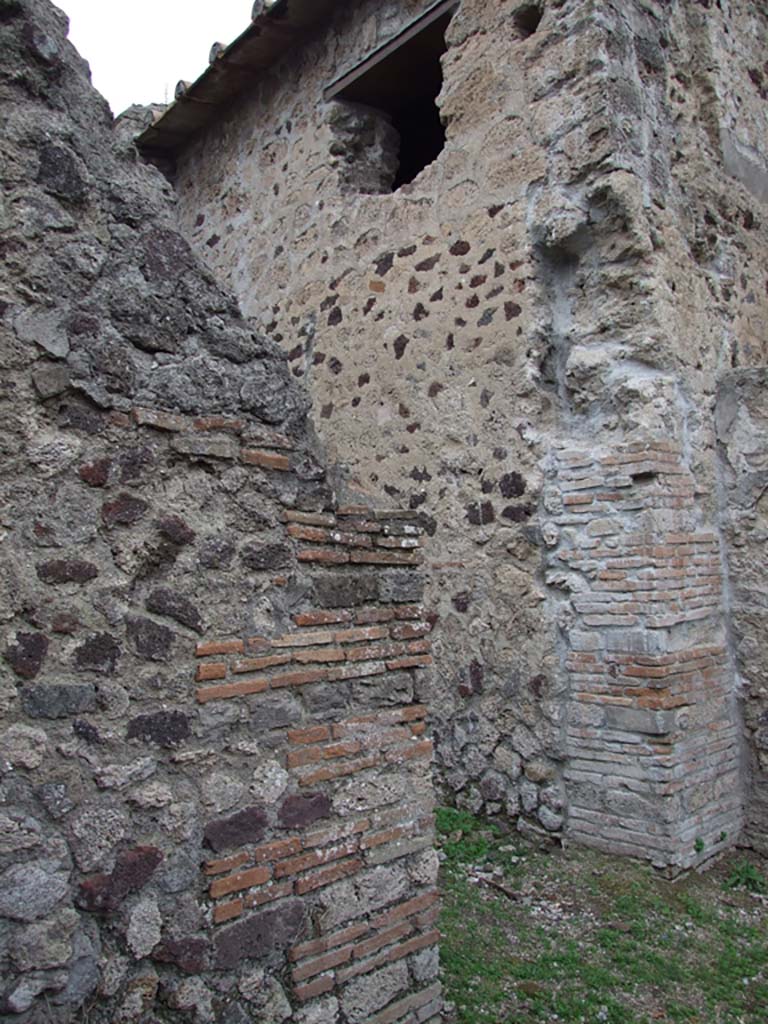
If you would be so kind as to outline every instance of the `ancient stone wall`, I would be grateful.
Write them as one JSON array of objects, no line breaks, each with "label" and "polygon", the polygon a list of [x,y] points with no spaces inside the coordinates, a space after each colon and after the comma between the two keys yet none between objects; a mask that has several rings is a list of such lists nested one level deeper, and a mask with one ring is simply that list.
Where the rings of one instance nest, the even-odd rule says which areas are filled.
[{"label": "ancient stone wall", "polygon": [[[433,581],[428,602],[443,624],[436,645],[442,670],[435,681],[443,775],[463,806],[518,816],[524,768],[529,787],[527,812],[535,819],[540,800],[547,826],[557,830],[562,822],[558,764],[562,756],[562,683],[557,680],[554,626],[542,620],[541,555],[534,521],[543,477],[538,465],[553,418],[552,395],[538,384],[537,358],[525,334],[532,317],[533,255],[525,239],[529,181],[546,173],[543,152],[525,119],[524,70],[508,53],[524,58],[530,48],[496,5],[465,5],[452,24],[441,109],[448,122],[448,143],[440,159],[396,195],[352,193],[347,152],[331,155],[338,142],[336,105],[318,102],[323,86],[429,6],[428,2],[346,5],[326,34],[279,65],[251,99],[246,99],[182,157],[177,180],[180,217],[188,236],[214,270],[236,290],[244,304],[284,341],[294,375],[310,384],[320,434],[343,466],[349,494],[390,497],[422,512],[431,537]],[[268,310],[255,310],[257,294],[269,295]],[[270,196],[257,213],[256,195]],[[265,259],[263,238],[272,239]]]},{"label": "ancient stone wall", "polygon": [[730,577],[730,608],[732,616],[732,639],[737,668],[743,683],[744,713],[750,773],[747,813],[747,833],[751,842],[764,853],[768,850],[768,667],[765,648],[766,612],[765,554],[767,541],[765,499],[768,441],[766,434],[768,420],[765,368],[746,368],[725,373],[719,383],[717,410],[717,431],[725,505],[724,528]]},{"label": "ancient stone wall", "polygon": [[439,107],[447,135],[445,150],[414,182],[389,195],[369,167],[378,152],[384,180],[392,154],[363,117],[357,147],[350,109],[322,101],[322,88],[431,5],[425,2],[362,3],[341,6],[328,30],[290,54],[178,155],[176,183],[184,232],[206,261],[285,347],[295,376],[309,383],[321,437],[343,464],[349,493],[406,500],[433,534],[428,601],[444,626],[436,643],[437,753],[445,786],[461,806],[514,816],[519,823],[648,857],[675,870],[708,857],[740,835],[742,787],[737,671],[728,631],[728,576],[722,566],[722,499],[712,413],[718,372],[765,361],[765,13],[750,3],[461,2],[448,29]]},{"label": "ancient stone wall", "polygon": [[734,693],[742,706],[747,786],[745,841],[765,849],[768,827],[764,725],[766,708],[764,667],[765,638],[759,624],[763,602],[760,566],[765,558],[765,538],[761,527],[760,484],[763,402],[760,384],[768,357],[768,169],[767,12],[761,6],[747,3],[679,5],[670,21],[670,59],[676,67],[669,94],[674,134],[669,135],[670,190],[662,218],[661,280],[657,291],[663,326],[684,353],[684,443],[692,455],[700,497],[718,523],[725,584],[726,635],[735,682]]},{"label": "ancient stone wall", "polygon": [[11,1021],[291,1021],[320,1024],[435,1020],[440,1011],[430,756],[425,697],[432,623],[422,615],[421,532],[414,511],[377,513],[363,506],[339,506],[306,414],[308,403],[277,345],[258,334],[194,256],[176,229],[170,190],[157,172],[139,163],[126,126],[114,133],[108,106],[90,87],[86,66],[65,40],[66,18],[45,0],[4,0],[0,5],[0,92],[4,113],[0,303],[2,523],[0,545],[0,1018]]}]

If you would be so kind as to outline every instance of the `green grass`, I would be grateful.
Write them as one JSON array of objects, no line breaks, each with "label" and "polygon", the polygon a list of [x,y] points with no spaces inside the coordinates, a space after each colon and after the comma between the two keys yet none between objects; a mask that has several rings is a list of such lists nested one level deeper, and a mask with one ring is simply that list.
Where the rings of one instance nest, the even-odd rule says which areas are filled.
[{"label": "green grass", "polygon": [[532,1024],[539,1021],[577,1024],[766,1024],[768,1019],[768,907],[759,895],[762,872],[750,861],[725,862],[706,875],[692,875],[676,883],[666,882],[645,865],[581,850],[541,852],[466,813],[442,808],[437,815],[443,855],[442,965],[447,998],[455,1005],[456,1024]]}]

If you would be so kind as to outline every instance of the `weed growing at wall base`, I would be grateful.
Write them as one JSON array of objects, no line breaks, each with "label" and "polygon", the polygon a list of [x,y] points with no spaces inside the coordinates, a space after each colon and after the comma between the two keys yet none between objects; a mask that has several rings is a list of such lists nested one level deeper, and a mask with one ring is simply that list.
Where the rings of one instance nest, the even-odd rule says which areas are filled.
[{"label": "weed growing at wall base", "polygon": [[728,888],[733,889],[743,888],[753,893],[764,893],[767,887],[765,877],[753,863],[746,859],[740,859],[733,864],[725,884]]},{"label": "weed growing at wall base", "polygon": [[[437,818],[442,838],[444,900],[442,962],[447,998],[455,1005],[454,1024],[707,1024],[764,1024],[768,1017],[768,897],[750,889],[749,878],[762,879],[761,867],[744,857],[726,859],[704,875],[693,874],[672,884],[643,864],[612,859],[587,850],[540,849],[460,812],[442,809]],[[740,888],[727,888],[738,875]]]}]

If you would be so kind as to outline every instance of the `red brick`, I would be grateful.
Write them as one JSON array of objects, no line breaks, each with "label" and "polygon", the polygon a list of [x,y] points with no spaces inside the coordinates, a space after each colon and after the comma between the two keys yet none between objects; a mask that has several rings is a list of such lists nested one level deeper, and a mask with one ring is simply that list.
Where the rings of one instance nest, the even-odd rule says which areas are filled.
[{"label": "red brick", "polygon": [[237,433],[241,433],[246,424],[245,420],[221,416],[207,416],[195,418],[193,422],[194,428],[199,431],[221,430]]},{"label": "red brick", "polygon": [[300,540],[317,543],[331,543],[331,537],[330,532],[326,529],[318,527],[291,523],[288,526],[286,532],[293,538]]},{"label": "red brick", "polygon": [[238,900],[230,901],[225,904],[221,904],[213,908],[213,920],[215,924],[220,924],[239,916],[242,912],[244,907],[242,900]]},{"label": "red brick", "polygon": [[423,558],[419,552],[382,551],[356,551],[352,550],[350,558],[353,563],[380,565],[420,565]]},{"label": "red brick", "polygon": [[400,639],[409,640],[421,637],[431,632],[431,627],[429,623],[419,622],[406,623],[392,627],[391,634],[394,639]]},{"label": "red brick", "polygon": [[333,727],[334,736],[345,735],[353,726],[372,724],[394,724],[422,719],[426,717],[428,710],[427,705],[415,704],[398,708],[354,716],[340,723]]},{"label": "red brick", "polygon": [[295,962],[309,956],[324,952],[330,949],[350,943],[368,933],[370,926],[366,923],[351,926],[332,934],[303,942],[292,948],[289,953],[290,959]]},{"label": "red brick", "polygon": [[407,921],[403,921],[354,946],[354,955],[356,959],[361,959],[374,953],[383,947],[393,944],[413,931],[412,925]]},{"label": "red brick", "polygon": [[316,997],[333,989],[335,984],[333,975],[329,974],[322,976],[307,984],[295,986],[294,991],[297,998],[303,1002]]},{"label": "red brick", "polygon": [[436,945],[440,940],[440,931],[436,929],[422,935],[418,935],[408,940],[400,945],[389,951],[387,958],[389,962],[402,958],[429,946]]},{"label": "red brick", "polygon": [[261,636],[254,636],[246,639],[246,646],[249,652],[260,652],[270,648],[271,646],[271,641],[269,638]]},{"label": "red brick", "polygon": [[197,666],[195,677],[197,681],[207,681],[225,678],[227,674],[227,666],[223,663],[202,663]]},{"label": "red brick", "polygon": [[332,744],[322,749],[322,757],[327,760],[343,757],[348,757],[360,752],[362,746],[359,741],[346,741]]},{"label": "red brick", "polygon": [[236,662],[232,667],[233,674],[241,674],[247,672],[264,670],[264,669],[289,663],[292,659],[291,654],[277,654],[258,658],[251,658]]},{"label": "red brick", "polygon": [[130,415],[116,410],[113,410],[108,413],[106,418],[110,425],[119,428],[128,428],[133,426],[133,422]]},{"label": "red brick", "polygon": [[343,623],[351,621],[353,617],[351,611],[325,611],[319,610],[305,613],[300,613],[293,616],[294,623],[299,626],[311,626]]},{"label": "red brick", "polygon": [[355,618],[355,622],[360,625],[384,622],[389,622],[395,617],[395,613],[392,609],[374,608],[372,609],[363,609],[356,613]]},{"label": "red brick", "polygon": [[297,853],[301,850],[302,846],[301,840],[297,837],[287,839],[278,840],[256,847],[253,851],[252,860],[257,864],[278,860],[291,856]]},{"label": "red brick", "polygon": [[670,710],[679,707],[690,705],[690,698],[685,695],[674,696],[641,698],[636,700],[636,705],[641,708],[652,710]]},{"label": "red brick", "polygon": [[196,691],[196,698],[200,704],[216,699],[226,699],[258,693],[269,688],[269,682],[262,678],[256,678],[249,680],[242,680],[238,682],[201,688]]},{"label": "red brick", "polygon": [[284,472],[290,470],[290,462],[287,456],[280,454],[253,449],[242,449],[240,455],[242,461],[249,465],[254,465],[265,469]]},{"label": "red brick", "polygon": [[262,448],[292,450],[296,448],[296,443],[286,435],[263,425],[257,425],[251,422],[246,431],[245,441]]},{"label": "red brick", "polygon": [[301,549],[298,554],[298,560],[301,562],[317,562],[329,564],[347,564],[350,560],[350,556],[347,552],[334,549],[311,548],[313,549]]},{"label": "red brick", "polygon": [[243,900],[245,908],[251,908],[265,904],[293,893],[294,889],[294,884],[292,880],[280,883],[274,883],[254,892],[248,894]]},{"label": "red brick", "polygon": [[383,928],[395,921],[421,912],[434,905],[440,899],[437,890],[430,890],[429,892],[396,905],[378,916],[371,921],[371,927],[378,929]]},{"label": "red brick", "polygon": [[391,550],[414,551],[420,548],[420,540],[416,537],[375,537],[374,540],[375,547],[379,549]]},{"label": "red brick", "polygon": [[250,859],[247,853],[242,852],[229,857],[217,860],[206,862],[204,869],[206,875],[210,876],[223,873],[234,869],[245,863]]},{"label": "red brick", "polygon": [[264,884],[271,876],[270,869],[263,867],[259,867],[240,872],[217,880],[211,883],[209,891],[212,898],[216,898],[256,886]]},{"label": "red brick", "polygon": [[329,670],[325,669],[317,669],[283,674],[274,676],[269,679],[269,686],[274,689],[298,685],[303,685],[320,681],[329,678]]},{"label": "red brick", "polygon": [[424,639],[411,641],[407,643],[407,651],[412,654],[427,653],[431,652],[431,640],[427,638],[422,638]]},{"label": "red brick", "polygon": [[414,510],[394,509],[374,509],[374,515],[377,520],[390,520],[399,521],[406,520],[410,521],[418,519],[421,514]]},{"label": "red brick", "polygon": [[134,408],[131,412],[136,423],[141,426],[146,425],[161,430],[172,432],[180,432],[189,429],[191,421],[188,417],[144,408]]},{"label": "red brick", "polygon": [[399,746],[394,750],[388,751],[386,756],[387,764],[399,764],[404,761],[412,761],[416,758],[432,758],[432,739],[422,739],[415,743],[412,743],[408,746]]},{"label": "red brick", "polygon": [[297,750],[289,751],[286,757],[286,767],[290,769],[320,762],[322,758],[321,748],[314,746],[306,746]]},{"label": "red brick", "polygon": [[366,850],[402,838],[409,831],[403,826],[395,826],[384,831],[371,834],[367,836],[363,837],[360,844],[361,848]]},{"label": "red brick", "polygon": [[324,868],[298,880],[296,884],[296,894],[301,895],[333,883],[338,880],[360,871],[364,864],[358,857],[347,861]]},{"label": "red brick", "polygon": [[369,677],[370,676],[383,674],[387,671],[385,663],[381,661],[374,661],[370,662],[357,662],[349,663],[341,667],[329,669],[328,674],[329,681],[335,681]]},{"label": "red brick", "polygon": [[345,524],[348,528],[352,528],[359,533],[376,534],[380,534],[383,530],[382,525],[369,519],[358,518],[354,523],[349,523]]},{"label": "red brick", "polygon": [[334,633],[330,631],[310,631],[306,632],[299,632],[286,634],[272,640],[273,647],[293,647],[314,646],[322,644],[328,644],[334,641]]},{"label": "red brick", "polygon": [[371,660],[392,658],[405,653],[406,649],[405,644],[389,641],[376,644],[372,644],[352,647],[345,650],[347,660],[352,661]]},{"label": "red brick", "polygon": [[428,712],[427,705],[411,705],[399,710],[397,720],[407,722],[425,718]]},{"label": "red brick", "polygon": [[352,955],[352,946],[350,945],[327,953],[312,960],[306,961],[292,970],[292,976],[294,983],[298,982],[333,968],[348,961]]},{"label": "red brick", "polygon": [[325,849],[315,849],[309,852],[278,863],[275,867],[275,878],[298,874],[307,870],[353,855],[357,850],[358,844],[356,839],[336,847],[332,847]]},{"label": "red brick", "polygon": [[381,966],[403,958],[420,949],[435,943],[432,932],[427,936],[417,936],[399,945],[392,946],[370,959],[358,961],[349,967],[339,971],[337,975],[338,982],[342,984],[356,976],[373,970]]},{"label": "red brick", "polygon": [[350,837],[367,831],[372,823],[367,819],[360,819],[354,822],[343,825],[337,825],[315,830],[305,835],[303,843],[304,848],[310,848],[327,845],[334,842],[339,842]]},{"label": "red brick", "polygon": [[308,786],[353,774],[374,766],[380,761],[377,755],[369,755],[355,761],[347,762],[341,765],[319,768],[300,777],[299,782],[300,786]]},{"label": "red brick", "polygon": [[361,641],[370,641],[389,638],[389,629],[385,626],[373,625],[371,626],[353,627],[343,630],[334,632],[333,637],[335,642],[340,643],[347,643]]},{"label": "red brick", "polygon": [[307,525],[312,525],[326,527],[331,527],[336,525],[336,519],[335,515],[329,513],[307,512],[295,510],[287,510],[283,512],[281,517],[284,522],[289,522]]},{"label": "red brick", "polygon": [[323,648],[303,649],[293,653],[292,660],[299,663],[323,663],[340,662],[345,660],[345,653],[343,649],[334,647],[325,647]]},{"label": "red brick", "polygon": [[195,653],[196,657],[204,657],[214,655],[239,654],[243,652],[245,643],[241,640],[230,640],[228,641],[200,642],[196,644]]},{"label": "red brick", "polygon": [[387,671],[395,671],[419,667],[426,667],[433,664],[433,659],[431,655],[416,655],[412,656],[408,656],[386,662]]},{"label": "red brick", "polygon": [[317,743],[331,738],[331,731],[329,726],[323,725],[319,725],[306,728],[289,730],[287,734],[288,741],[293,744],[300,744]]},{"label": "red brick", "polygon": [[640,666],[634,666],[628,665],[622,671],[622,675],[641,678],[664,678],[669,675],[673,674],[675,670],[671,667],[661,666],[656,667]]},{"label": "red brick", "polygon": [[374,545],[371,539],[366,533],[358,533],[353,530],[347,530],[343,531],[335,530],[330,530],[330,539],[332,543],[352,547],[357,547],[370,548]]},{"label": "red brick", "polygon": [[395,608],[395,617],[400,620],[417,619],[423,615],[424,610],[421,606],[413,605],[400,605]]}]

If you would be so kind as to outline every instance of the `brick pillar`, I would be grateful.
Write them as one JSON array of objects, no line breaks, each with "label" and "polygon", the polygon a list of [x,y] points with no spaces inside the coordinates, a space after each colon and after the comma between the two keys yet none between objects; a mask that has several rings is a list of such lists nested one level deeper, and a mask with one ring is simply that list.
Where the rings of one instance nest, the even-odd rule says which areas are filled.
[{"label": "brick pillar", "polygon": [[732,843],[742,826],[742,795],[732,673],[728,660],[723,623],[723,587],[718,537],[699,523],[694,482],[678,448],[666,442],[652,440],[592,451],[562,451],[555,458],[545,503],[551,519],[543,531],[551,547],[549,583],[558,588],[564,667],[571,685],[566,730],[567,757],[568,834],[577,841],[609,851],[647,858],[672,874],[703,861]]}]

